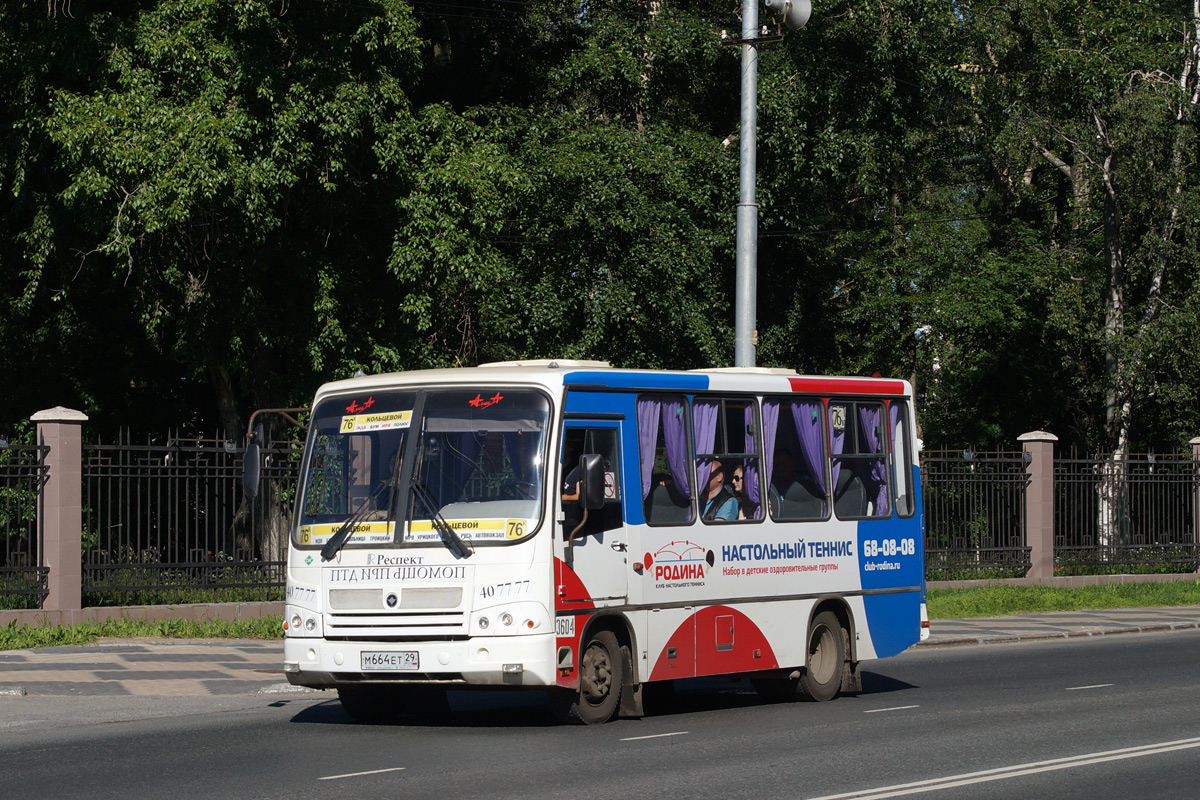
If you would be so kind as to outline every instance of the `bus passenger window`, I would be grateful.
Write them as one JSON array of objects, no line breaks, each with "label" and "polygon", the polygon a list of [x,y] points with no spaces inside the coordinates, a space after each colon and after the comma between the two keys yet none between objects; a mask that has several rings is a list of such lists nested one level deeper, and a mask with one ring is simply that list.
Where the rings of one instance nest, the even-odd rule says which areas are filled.
[{"label": "bus passenger window", "polygon": [[913,466],[908,429],[907,405],[902,401],[891,401],[889,405],[889,414],[891,437],[891,449],[893,473],[895,477],[895,506],[897,514],[902,517],[911,517],[915,512],[915,499],[913,495]]},{"label": "bus passenger window", "polygon": [[890,491],[885,456],[883,408],[881,403],[831,401],[828,408],[835,511],[839,518],[887,517],[891,515]]},{"label": "bus passenger window", "polygon": [[650,525],[678,525],[692,523],[691,487],[688,468],[688,442],[685,412],[686,399],[679,395],[642,395],[637,401],[638,438],[642,497],[645,520]]},{"label": "bus passenger window", "polygon": [[753,401],[742,399],[697,397],[693,404],[693,430],[695,444],[699,515],[707,523],[753,520],[762,518],[762,495],[756,446]]},{"label": "bus passenger window", "polygon": [[768,398],[763,401],[763,426],[768,476],[768,505],[772,518],[779,520],[819,520],[828,517],[825,443],[823,433],[823,404],[819,398],[802,398],[794,400]]}]

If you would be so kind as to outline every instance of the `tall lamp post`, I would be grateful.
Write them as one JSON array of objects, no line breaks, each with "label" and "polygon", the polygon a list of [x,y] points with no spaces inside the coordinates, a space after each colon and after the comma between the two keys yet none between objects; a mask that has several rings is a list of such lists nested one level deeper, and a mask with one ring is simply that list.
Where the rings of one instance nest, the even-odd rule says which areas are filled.
[{"label": "tall lamp post", "polygon": [[[757,345],[756,316],[757,238],[758,209],[755,190],[756,156],[758,44],[782,39],[780,35],[768,36],[760,31],[757,0],[751,0],[742,6],[742,38],[728,43],[742,45],[742,55],[740,121],[740,138],[739,200],[737,208],[736,251],[735,340],[735,367],[752,367],[756,365],[755,349]],[[781,17],[788,28],[799,29],[806,24],[811,14],[811,0],[765,0],[766,9]]]}]

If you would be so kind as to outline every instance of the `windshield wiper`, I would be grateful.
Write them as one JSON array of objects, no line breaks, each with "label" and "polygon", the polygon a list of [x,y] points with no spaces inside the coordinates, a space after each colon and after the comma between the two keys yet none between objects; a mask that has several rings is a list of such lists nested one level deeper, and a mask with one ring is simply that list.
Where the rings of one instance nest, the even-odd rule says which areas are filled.
[{"label": "windshield wiper", "polygon": [[358,524],[362,522],[371,509],[371,503],[364,502],[358,511],[346,522],[339,528],[322,548],[320,553],[323,560],[330,561],[344,545],[353,533]]},{"label": "windshield wiper", "polygon": [[460,558],[466,558],[473,554],[473,549],[457,534],[440,513],[436,503],[428,489],[423,483],[413,480],[411,484],[415,495],[420,498],[431,516],[431,522],[442,538],[444,543],[450,551]]},{"label": "windshield wiper", "polygon": [[[331,560],[344,545],[355,531],[356,526],[373,510],[371,502],[364,502],[358,511],[336,531],[320,552],[323,559],[327,561]],[[398,479],[400,472],[398,460],[392,474],[386,482],[390,484],[389,497],[394,509]],[[394,510],[389,510],[387,520],[391,520]]]}]

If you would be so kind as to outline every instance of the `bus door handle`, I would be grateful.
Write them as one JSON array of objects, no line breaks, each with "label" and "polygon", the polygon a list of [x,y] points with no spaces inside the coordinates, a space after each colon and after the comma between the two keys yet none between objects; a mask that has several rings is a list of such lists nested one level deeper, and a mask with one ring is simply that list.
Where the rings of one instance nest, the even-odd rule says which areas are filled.
[{"label": "bus door handle", "polygon": [[627,544],[623,542],[614,542],[610,545],[612,549],[619,552],[627,552]]}]

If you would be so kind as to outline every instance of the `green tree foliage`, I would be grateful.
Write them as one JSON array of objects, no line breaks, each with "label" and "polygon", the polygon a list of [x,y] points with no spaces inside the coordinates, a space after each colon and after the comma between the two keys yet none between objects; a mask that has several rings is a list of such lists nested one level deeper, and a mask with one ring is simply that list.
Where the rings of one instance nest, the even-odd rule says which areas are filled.
[{"label": "green tree foliage", "polygon": [[[605,358],[623,366],[720,366],[731,363],[740,49],[721,45],[720,30],[739,31],[735,5],[713,0],[400,2],[278,4],[175,0],[112,3],[102,11],[60,4],[28,6],[0,1],[2,155],[0,276],[5,293],[0,366],[15,377],[1,407],[10,419],[56,403],[85,409],[100,427],[137,422],[151,428],[195,414],[194,425],[239,424],[251,407],[303,404],[319,381],[353,373],[534,357]],[[916,381],[924,436],[931,445],[1009,447],[1018,433],[1044,427],[1071,444],[1173,449],[1200,432],[1196,113],[1196,6],[1007,0],[842,0],[816,8],[807,28],[760,47],[758,363],[816,372],[893,375]]]}]

